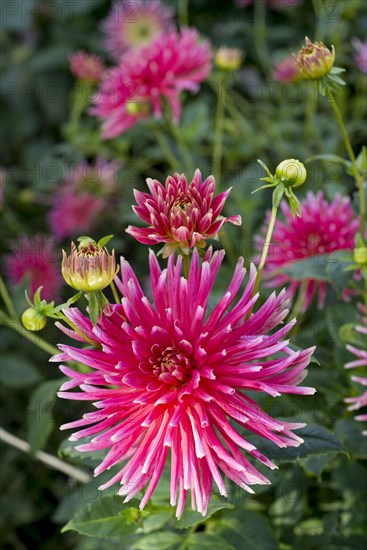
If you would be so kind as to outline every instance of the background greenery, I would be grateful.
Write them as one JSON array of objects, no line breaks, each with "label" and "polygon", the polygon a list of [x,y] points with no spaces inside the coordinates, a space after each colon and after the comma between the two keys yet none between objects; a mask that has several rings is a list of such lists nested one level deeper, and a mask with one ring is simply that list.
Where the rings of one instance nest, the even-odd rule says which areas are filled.
[{"label": "background greenery", "polygon": [[[147,512],[139,513],[135,502],[123,505],[122,500],[111,493],[98,494],[99,479],[84,485],[48,468],[28,455],[1,443],[2,463],[1,475],[2,507],[0,534],[5,549],[72,549],[79,550],[112,548],[161,549],[165,548],[262,550],[281,549],[358,549],[367,545],[366,518],[366,470],[367,442],[342,400],[353,393],[349,373],[342,367],[351,357],[339,332],[343,324],[356,322],[356,305],[339,302],[337,292],[330,291],[323,311],[308,310],[294,343],[300,347],[317,344],[316,361],[310,366],[307,384],[319,390],[314,397],[285,396],[276,400],[263,395],[259,403],[274,416],[310,423],[305,430],[306,444],[285,453],[258,443],[281,467],[272,475],[272,485],[258,490],[255,498],[231,486],[229,500],[213,499],[207,519],[188,511],[178,525],[167,502],[164,479]],[[73,105],[74,81],[69,71],[68,56],[79,48],[103,54],[99,24],[109,11],[110,0],[79,0],[72,6],[63,0],[8,0],[1,4],[2,77],[1,120],[2,167],[6,169],[5,201],[2,210],[2,253],[7,255],[11,241],[18,235],[47,232],[46,216],[51,198],[70,166],[99,154],[122,162],[115,202],[93,236],[97,239],[108,233],[114,233],[113,246],[128,258],[143,278],[147,274],[146,249],[124,233],[125,226],[136,221],[131,209],[133,188],[144,189],[144,179],[149,176],[163,180],[170,170],[150,128],[142,124],[112,142],[101,142],[98,122],[85,114],[76,126],[68,123]],[[275,62],[300,47],[306,35],[336,46],[338,66],[345,67],[347,85],[338,96],[356,154],[365,140],[366,78],[354,65],[351,38],[364,38],[367,31],[366,7],[363,0],[304,1],[300,8],[266,12],[266,55],[261,55],[261,27],[252,7],[241,10],[221,0],[189,0],[189,22],[218,47],[224,44],[245,50],[246,60],[226,93],[228,107],[225,124],[224,155],[220,181],[222,189],[234,186],[226,207],[228,214],[242,213],[243,227],[226,229],[223,242],[227,250],[227,279],[238,254],[251,260],[253,238],[271,201],[266,192],[250,195],[262,175],[255,159],[260,158],[273,169],[282,158],[298,158],[303,161],[317,154],[344,154],[343,145],[328,103],[304,84],[282,86],[270,76]],[[31,443],[33,452],[42,448],[90,472],[97,458],[78,454],[58,429],[59,425],[79,417],[86,406],[54,399],[61,377],[55,364],[49,364],[47,355],[8,327],[1,326],[1,426]],[[214,73],[198,95],[184,97],[185,105],[180,130],[194,158],[194,164],[206,175],[211,174],[217,77]],[[322,189],[330,200],[339,192],[354,197],[354,182],[340,164],[331,161],[307,163],[308,181],[298,194],[301,199],[308,190]],[[25,308],[24,288],[10,290],[19,313]],[[57,344],[61,335],[48,323],[42,337]],[[186,167],[174,142],[167,134],[177,159],[178,172]],[[338,291],[338,276],[327,275]],[[178,0],[168,2],[178,7]],[[96,541],[95,535],[106,537]]]}]

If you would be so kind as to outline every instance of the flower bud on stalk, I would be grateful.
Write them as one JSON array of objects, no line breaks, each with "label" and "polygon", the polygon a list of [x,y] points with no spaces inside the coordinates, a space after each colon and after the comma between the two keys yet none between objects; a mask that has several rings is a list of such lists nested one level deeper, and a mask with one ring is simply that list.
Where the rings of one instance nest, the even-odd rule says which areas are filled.
[{"label": "flower bud on stalk", "polygon": [[30,307],[24,311],[21,317],[23,325],[27,330],[35,332],[43,329],[46,325],[47,320],[45,316],[33,307]]},{"label": "flower bud on stalk", "polygon": [[289,186],[296,187],[300,186],[306,181],[307,173],[305,167],[301,162],[295,159],[286,159],[279,164],[276,169],[276,175],[279,179],[285,186]]},{"label": "flower bud on stalk", "polygon": [[331,71],[333,67],[335,59],[335,51],[334,46],[331,46],[331,51],[321,42],[312,43],[310,39],[306,36],[306,46],[304,46],[296,56],[295,65],[304,78],[308,80],[319,80],[328,75]]},{"label": "flower bud on stalk", "polygon": [[75,289],[85,293],[100,291],[109,286],[116,274],[116,263],[114,250],[111,255],[105,246],[104,248],[93,241],[81,241],[78,251],[73,241],[71,244],[71,253],[68,257],[64,250],[63,252],[62,269],[62,274],[68,285]]},{"label": "flower bud on stalk", "polygon": [[241,50],[236,48],[230,48],[223,46],[216,52],[214,61],[216,66],[220,69],[224,70],[233,71],[239,69],[243,60],[244,56]]}]

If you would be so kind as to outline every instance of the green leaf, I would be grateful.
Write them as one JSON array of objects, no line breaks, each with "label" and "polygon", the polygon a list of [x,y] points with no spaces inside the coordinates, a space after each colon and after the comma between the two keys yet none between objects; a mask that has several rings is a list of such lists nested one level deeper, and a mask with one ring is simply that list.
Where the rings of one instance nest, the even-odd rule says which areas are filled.
[{"label": "green leaf", "polygon": [[38,387],[32,395],[27,411],[27,423],[28,441],[31,447],[31,452],[34,453],[44,447],[54,427],[54,420],[52,412],[56,398],[56,393],[64,379],[58,379],[45,382]]},{"label": "green leaf", "polygon": [[41,376],[37,370],[30,361],[21,354],[11,353],[2,354],[1,358],[0,377],[0,383],[6,387],[11,388],[23,388],[37,384],[41,380]]},{"label": "green leaf", "polygon": [[173,511],[162,511],[160,512],[152,512],[144,519],[143,524],[143,529],[145,533],[149,533],[157,530],[162,528],[173,516]]},{"label": "green leaf", "polygon": [[352,454],[353,457],[365,459],[367,458],[367,437],[362,434],[364,427],[362,422],[358,422],[353,419],[342,419],[337,421],[334,428],[336,434],[342,441],[348,453]]},{"label": "green leaf", "polygon": [[256,513],[252,512],[238,510],[227,514],[215,525],[215,535],[218,535],[237,550],[279,550],[276,542],[272,534],[269,526],[267,522],[263,517]]},{"label": "green leaf", "polygon": [[115,235],[109,235],[102,238],[98,241],[98,245],[101,247],[105,247],[110,241],[114,236]]},{"label": "green leaf", "polygon": [[186,542],[186,546],[187,550],[236,550],[236,548],[230,544],[223,538],[213,534],[199,533],[192,533],[188,538]]},{"label": "green leaf", "polygon": [[160,531],[148,535],[140,539],[135,543],[131,546],[135,550],[166,550],[173,547],[177,545],[182,542],[182,537],[174,532],[168,531]]},{"label": "green leaf", "polygon": [[209,504],[207,513],[205,517],[204,517],[198,512],[188,509],[184,513],[181,519],[176,523],[176,528],[181,529],[191,528],[204,522],[214,514],[220,510],[225,509],[232,509],[234,508],[232,504],[224,501],[211,501]]},{"label": "green leaf", "polygon": [[323,426],[316,424],[310,424],[296,433],[305,441],[298,447],[280,448],[270,441],[264,439],[253,435],[248,435],[248,440],[255,444],[260,451],[276,463],[285,462],[294,462],[300,458],[304,458],[315,455],[319,455],[327,453],[346,453],[343,445],[335,435]]},{"label": "green leaf", "polygon": [[106,455],[108,451],[107,449],[98,451],[84,452],[80,452],[75,448],[79,445],[89,443],[94,436],[90,436],[89,438],[85,438],[75,441],[70,441],[69,439],[65,439],[61,444],[58,450],[58,455],[62,458],[66,458],[70,459],[75,462],[83,462],[93,467],[95,467],[102,462]]},{"label": "green leaf", "polygon": [[141,513],[137,506],[133,507],[129,504],[124,504],[122,498],[116,495],[109,495],[100,498],[81,510],[63,527],[62,532],[73,530],[83,535],[94,537],[109,538],[120,537],[141,531],[139,521],[141,517]]},{"label": "green leaf", "polygon": [[301,260],[290,263],[282,270],[290,276],[292,280],[298,280],[313,279],[328,282],[334,286],[337,292],[344,289],[347,282],[352,276],[351,272],[346,271],[351,259],[348,251],[339,251],[326,254],[315,254],[314,256]]}]

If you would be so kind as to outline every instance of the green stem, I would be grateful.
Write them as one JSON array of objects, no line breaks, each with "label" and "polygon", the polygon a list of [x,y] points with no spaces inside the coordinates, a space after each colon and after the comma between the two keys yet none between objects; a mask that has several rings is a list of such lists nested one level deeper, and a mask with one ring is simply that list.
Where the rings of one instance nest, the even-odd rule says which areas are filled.
[{"label": "green stem", "polygon": [[116,287],[113,281],[111,281],[110,286],[111,289],[115,300],[116,304],[121,304],[121,302],[118,294],[117,291]]},{"label": "green stem", "polygon": [[354,169],[356,183],[359,191],[360,211],[361,222],[360,223],[360,232],[363,242],[365,238],[366,208],[366,200],[364,186],[364,179],[359,173],[355,155],[354,154],[351,144],[341,113],[334,97],[330,89],[326,87],[326,93],[329,99],[338,123],[343,137],[344,143],[350,159],[352,166]]},{"label": "green stem", "polygon": [[181,28],[184,27],[188,27],[189,25],[189,10],[188,8],[189,0],[179,0],[178,3],[178,14],[179,24]]},{"label": "green stem", "polygon": [[41,338],[35,333],[30,332],[25,329],[19,322],[11,318],[0,310],[0,323],[11,328],[40,348],[49,354],[54,355],[59,353],[58,347],[57,348]]},{"label": "green stem", "polygon": [[299,289],[297,298],[292,310],[289,315],[289,320],[291,320],[295,318],[301,313],[304,302],[305,297],[309,283],[309,281],[307,280],[303,280],[301,284]]},{"label": "green stem", "polygon": [[217,105],[215,127],[215,137],[213,153],[213,172],[217,185],[217,190],[219,190],[220,183],[221,179],[221,168],[223,149],[223,136],[225,113],[226,79],[224,75],[219,82],[219,88],[217,96]]},{"label": "green stem", "polygon": [[180,130],[177,127],[173,121],[169,111],[167,114],[167,119],[172,135],[174,138],[183,160],[187,171],[193,175],[194,171],[194,166],[192,157],[190,152]]},{"label": "green stem", "polygon": [[184,272],[184,276],[187,280],[188,279],[190,267],[190,256],[187,254],[182,254],[183,260]]},{"label": "green stem", "polygon": [[261,278],[263,270],[264,269],[268,253],[270,247],[272,234],[273,232],[277,214],[278,206],[273,206],[271,211],[271,215],[263,247],[259,265],[252,295],[253,296],[256,294],[259,288]]},{"label": "green stem", "polygon": [[177,165],[178,163],[171,150],[165,137],[159,128],[155,127],[153,130],[154,133],[157,141],[167,161],[172,169],[172,170],[176,171],[177,169]]},{"label": "green stem", "polygon": [[10,317],[16,320],[18,319],[18,316],[10,296],[8,292],[5,284],[1,276],[0,277],[0,294],[3,300]]},{"label": "green stem", "polygon": [[269,55],[266,42],[266,7],[265,0],[255,0],[254,19],[254,36],[255,48],[259,61],[264,73],[267,74],[269,71]]}]

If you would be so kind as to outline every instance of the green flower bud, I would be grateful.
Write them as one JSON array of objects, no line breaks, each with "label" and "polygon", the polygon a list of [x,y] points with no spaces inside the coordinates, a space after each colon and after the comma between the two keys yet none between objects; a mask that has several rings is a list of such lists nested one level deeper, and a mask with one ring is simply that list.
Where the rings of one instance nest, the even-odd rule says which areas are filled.
[{"label": "green flower bud", "polygon": [[71,253],[68,257],[64,250],[61,269],[64,278],[68,285],[77,290],[86,293],[100,291],[107,287],[112,281],[117,271],[114,250],[111,255],[105,247],[103,248],[91,240],[87,241],[83,240],[79,246],[79,251],[73,242],[71,244]]},{"label": "green flower bud", "polygon": [[302,185],[306,181],[307,173],[305,167],[301,162],[295,159],[286,159],[279,164],[276,169],[276,177],[286,186],[293,187],[297,187]]},{"label": "green flower bud", "polygon": [[355,262],[360,265],[366,265],[367,263],[367,248],[365,247],[354,248],[353,257]]},{"label": "green flower bud", "polygon": [[295,57],[295,65],[298,70],[305,79],[315,80],[319,80],[328,75],[333,67],[335,59],[335,51],[334,46],[331,47],[331,51],[321,42],[312,43],[308,37],[306,37],[306,44]]},{"label": "green flower bud", "polygon": [[236,48],[230,48],[223,46],[216,52],[214,60],[217,67],[223,70],[227,70],[232,71],[236,70],[240,67],[243,60],[244,56],[242,51]]},{"label": "green flower bud", "polygon": [[149,115],[150,111],[149,105],[146,101],[140,100],[131,100],[126,103],[125,108],[126,112],[131,115],[139,117],[139,116],[143,117]]},{"label": "green flower bud", "polygon": [[30,307],[23,312],[21,319],[24,326],[27,330],[32,331],[38,331],[42,330],[45,326],[47,321],[46,317],[34,308]]}]

